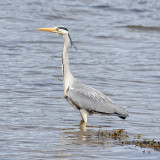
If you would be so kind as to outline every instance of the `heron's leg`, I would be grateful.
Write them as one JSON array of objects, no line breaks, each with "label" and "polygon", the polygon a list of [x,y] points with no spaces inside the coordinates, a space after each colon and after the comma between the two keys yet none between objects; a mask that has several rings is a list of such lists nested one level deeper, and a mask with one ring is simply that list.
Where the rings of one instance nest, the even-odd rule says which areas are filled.
[{"label": "heron's leg", "polygon": [[83,109],[80,109],[80,113],[83,121],[86,123],[87,123],[87,111]]}]

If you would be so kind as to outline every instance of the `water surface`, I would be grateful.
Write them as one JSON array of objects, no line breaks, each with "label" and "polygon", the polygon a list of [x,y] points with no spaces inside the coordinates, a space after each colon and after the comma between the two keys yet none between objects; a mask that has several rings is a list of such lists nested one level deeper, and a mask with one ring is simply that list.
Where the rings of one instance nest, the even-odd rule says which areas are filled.
[{"label": "water surface", "polygon": [[[132,145],[120,145],[120,142],[111,138],[107,139],[99,139],[97,135],[99,129],[113,132],[112,131],[116,129],[123,129],[127,132],[129,137],[127,140],[136,140],[138,134],[142,134],[140,140],[151,140],[160,141],[160,51],[159,43],[160,41],[160,2],[155,0],[151,1],[144,0],[128,1],[106,1],[102,0],[93,2],[87,1],[56,1],[42,0],[38,1],[34,0],[27,1],[21,0],[9,1],[11,0],[2,0],[0,3],[0,64],[0,98],[0,159],[24,160],[33,159],[125,159],[160,159],[159,152],[149,148],[142,148]],[[73,75],[86,84],[96,88],[104,93],[115,102],[124,106],[129,111],[129,116],[126,120],[122,120],[117,117],[111,117],[96,115],[88,117],[88,124],[86,128],[79,127],[81,118],[78,112],[72,107],[67,102],[63,97],[63,90],[61,64],[61,54],[63,46],[63,38],[50,33],[40,32],[36,28],[43,27],[53,27],[58,25],[63,25],[67,27],[78,50],[70,49],[70,64]]]}]

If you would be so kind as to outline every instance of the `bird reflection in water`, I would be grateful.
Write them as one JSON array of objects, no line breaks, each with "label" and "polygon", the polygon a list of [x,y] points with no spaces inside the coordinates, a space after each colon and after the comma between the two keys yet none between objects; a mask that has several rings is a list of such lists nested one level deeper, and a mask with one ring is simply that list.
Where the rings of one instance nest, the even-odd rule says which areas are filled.
[{"label": "bird reflection in water", "polygon": [[[66,128],[65,130],[60,137],[61,142],[67,144],[85,145],[93,145],[98,147],[100,146],[104,148],[107,147],[109,147],[121,144],[121,140],[125,139],[126,137],[125,138],[126,133],[123,129],[119,130],[120,129],[114,130],[109,130],[101,131],[94,128],[97,128],[97,126],[92,126],[85,123],[81,123],[80,125],[74,125],[74,129],[72,128],[68,128],[66,132]],[[100,127],[104,128],[107,126],[102,126]],[[108,136],[109,135],[111,136]]]}]

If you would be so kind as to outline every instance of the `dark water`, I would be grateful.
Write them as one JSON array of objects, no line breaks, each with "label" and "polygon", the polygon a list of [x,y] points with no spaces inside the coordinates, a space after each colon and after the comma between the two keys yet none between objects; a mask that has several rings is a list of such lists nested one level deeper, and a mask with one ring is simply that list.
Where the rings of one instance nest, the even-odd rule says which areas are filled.
[{"label": "dark water", "polygon": [[[123,129],[127,132],[129,136],[128,140],[136,140],[137,134],[141,134],[141,140],[151,140],[160,141],[160,1],[154,0],[150,1],[144,0],[136,0],[132,1],[126,0],[113,1],[97,0],[93,2],[87,0],[79,1],[66,1],[32,0],[28,1],[22,0],[1,0],[0,3],[0,159],[18,160],[39,159],[138,159],[160,159],[160,153],[152,149],[137,147],[133,145],[119,145],[115,139],[99,139],[97,135],[98,129],[112,131],[115,129]],[[126,107],[130,116],[126,120],[122,120],[116,117],[111,117],[96,115],[88,117],[89,122],[87,128],[81,128],[79,125],[81,119],[79,113],[63,99],[63,91],[61,65],[61,53],[63,45],[63,38],[49,33],[37,31],[38,27],[53,27],[58,25],[63,25],[68,28],[78,50],[76,52],[73,47],[70,51],[70,61],[71,69],[74,75],[83,82],[103,92],[116,102]]]}]

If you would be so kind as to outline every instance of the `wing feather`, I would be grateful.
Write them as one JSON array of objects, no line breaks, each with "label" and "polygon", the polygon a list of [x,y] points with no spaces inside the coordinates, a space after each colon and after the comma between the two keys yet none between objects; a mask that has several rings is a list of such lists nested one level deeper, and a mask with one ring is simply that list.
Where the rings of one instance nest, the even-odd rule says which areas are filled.
[{"label": "wing feather", "polygon": [[72,85],[72,86],[68,88],[67,93],[67,97],[68,101],[77,108],[80,109],[85,109],[87,112],[92,113],[96,113],[94,112],[105,114],[117,114],[122,117],[124,117],[128,116],[128,112],[122,107],[118,105],[113,102],[106,96],[102,93],[97,90],[77,81],[75,81]]}]

